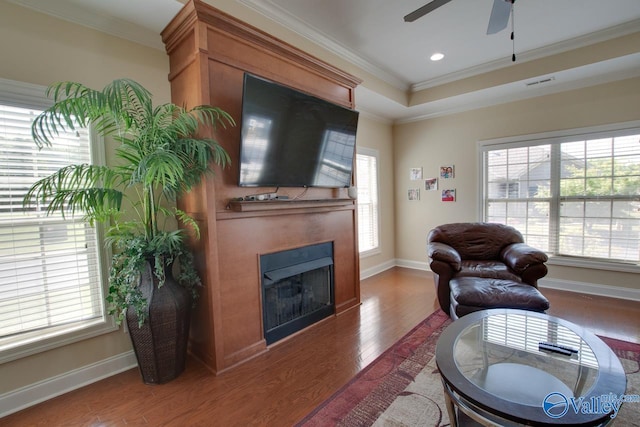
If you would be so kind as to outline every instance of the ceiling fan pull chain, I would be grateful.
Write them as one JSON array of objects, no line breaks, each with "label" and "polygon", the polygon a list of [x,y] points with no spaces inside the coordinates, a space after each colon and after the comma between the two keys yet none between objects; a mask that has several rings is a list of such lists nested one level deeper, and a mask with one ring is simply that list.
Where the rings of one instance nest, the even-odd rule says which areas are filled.
[{"label": "ceiling fan pull chain", "polygon": [[515,0],[511,0],[511,19],[512,29],[511,33],[512,47],[512,62],[516,62],[515,47],[515,39],[514,35],[515,31],[515,21],[514,6]]}]

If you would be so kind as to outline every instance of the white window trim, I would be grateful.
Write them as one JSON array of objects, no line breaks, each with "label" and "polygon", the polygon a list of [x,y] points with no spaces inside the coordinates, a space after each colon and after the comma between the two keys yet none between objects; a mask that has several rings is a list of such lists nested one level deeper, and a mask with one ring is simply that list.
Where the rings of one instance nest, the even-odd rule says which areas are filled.
[{"label": "white window trim", "polygon": [[382,252],[381,246],[382,240],[382,236],[380,230],[381,217],[380,204],[380,179],[379,162],[380,158],[378,150],[371,148],[358,146],[356,149],[356,154],[360,154],[370,156],[376,158],[376,180],[377,184],[376,189],[376,194],[378,202],[377,223],[376,225],[378,238],[378,244],[376,247],[366,251],[359,252],[360,258],[365,258],[381,254]]},{"label": "white window trim", "polygon": [[382,252],[380,248],[380,242],[377,247],[363,252],[360,252],[359,255],[360,258],[366,258],[381,254]]},{"label": "white window trim", "polygon": [[[107,315],[106,306],[104,310],[105,315],[103,319],[89,322],[81,322],[48,329],[46,335],[41,332],[36,332],[21,334],[19,338],[8,338],[0,339],[0,351],[0,364],[50,350],[114,331],[118,329],[112,316]],[[4,79],[0,79],[0,103],[25,108],[46,108],[53,103],[44,96],[47,87]],[[104,247],[104,227],[96,223],[96,229],[98,236],[98,254],[99,266],[104,296],[108,291],[108,266],[110,265],[111,253],[110,249]],[[90,129],[91,153],[94,164],[105,165],[105,155],[104,148],[95,149],[99,147],[104,147],[103,138]],[[104,298],[101,303],[105,304]]]},{"label": "white window trim", "polygon": [[[631,134],[637,132],[640,127],[640,121],[630,121],[619,123],[555,131],[478,141],[476,146],[478,166],[478,205],[477,218],[484,221],[484,201],[486,196],[484,183],[485,175],[483,156],[486,147],[490,146],[495,149],[506,148],[512,148],[536,145],[537,140],[540,144],[557,143],[567,141],[581,135],[588,135],[593,138],[595,134],[602,133],[607,137],[612,132],[623,134],[627,132]],[[583,258],[555,255],[549,257],[548,265],[553,265],[594,269],[619,272],[640,273],[640,265],[619,261],[592,260]]]}]

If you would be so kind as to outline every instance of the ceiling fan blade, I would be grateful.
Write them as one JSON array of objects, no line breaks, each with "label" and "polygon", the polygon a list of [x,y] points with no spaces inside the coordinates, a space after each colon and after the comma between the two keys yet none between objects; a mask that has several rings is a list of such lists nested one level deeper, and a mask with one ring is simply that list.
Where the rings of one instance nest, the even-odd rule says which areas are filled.
[{"label": "ceiling fan blade", "polygon": [[487,35],[494,34],[506,28],[508,24],[512,5],[512,2],[509,0],[494,0],[489,22],[487,30]]},{"label": "ceiling fan blade", "polygon": [[412,22],[432,11],[446,4],[452,0],[434,0],[429,3],[403,17],[405,22]]}]

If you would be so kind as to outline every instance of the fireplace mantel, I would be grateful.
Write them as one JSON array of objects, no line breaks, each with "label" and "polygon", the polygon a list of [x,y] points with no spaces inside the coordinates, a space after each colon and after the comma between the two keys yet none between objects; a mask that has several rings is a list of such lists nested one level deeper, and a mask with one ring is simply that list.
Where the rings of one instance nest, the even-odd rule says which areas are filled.
[{"label": "fireplace mantel", "polygon": [[[272,188],[242,188],[238,186],[238,161],[240,130],[237,126],[224,129],[210,130],[205,135],[216,139],[231,156],[231,166],[223,170],[219,168],[199,186],[178,201],[178,207],[192,216],[199,223],[201,238],[190,242],[204,284],[192,323],[190,351],[215,373],[220,373],[268,350],[263,329],[259,255],[330,241],[334,247],[335,301],[336,316],[360,304],[359,263],[357,241],[357,211],[355,201],[349,198],[347,189],[312,188],[304,191],[303,196],[295,199],[253,202],[240,200],[252,193],[273,192]],[[188,107],[205,104],[221,107],[240,123],[243,77],[246,72],[286,85],[349,108],[355,108],[354,92],[359,79],[198,0],[190,0],[161,34],[171,63],[169,77],[173,102]]]},{"label": "fireplace mantel", "polygon": [[310,208],[328,208],[353,206],[355,202],[351,199],[276,199],[274,200],[253,201],[249,200],[234,200],[229,203],[229,208],[234,211],[239,212],[255,212],[276,210],[280,213],[284,210]]}]

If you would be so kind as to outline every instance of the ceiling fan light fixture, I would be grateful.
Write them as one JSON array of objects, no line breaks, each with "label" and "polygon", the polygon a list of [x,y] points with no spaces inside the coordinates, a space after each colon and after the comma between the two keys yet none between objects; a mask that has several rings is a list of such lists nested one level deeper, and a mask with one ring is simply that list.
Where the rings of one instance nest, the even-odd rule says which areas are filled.
[{"label": "ceiling fan light fixture", "polygon": [[443,59],[444,58],[444,54],[440,53],[441,52],[436,52],[430,56],[430,60],[436,62],[434,61],[439,61]]}]

